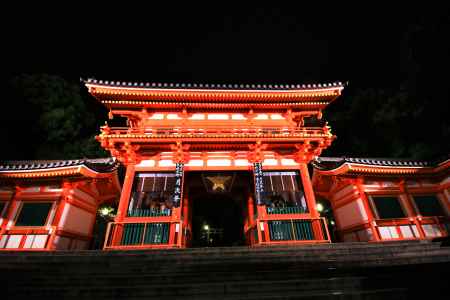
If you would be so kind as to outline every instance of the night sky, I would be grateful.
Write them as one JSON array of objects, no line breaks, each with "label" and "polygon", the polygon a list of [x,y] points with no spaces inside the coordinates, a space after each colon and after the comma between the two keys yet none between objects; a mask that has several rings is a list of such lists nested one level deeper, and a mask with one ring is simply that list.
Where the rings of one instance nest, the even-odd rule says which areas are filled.
[{"label": "night sky", "polygon": [[[173,7],[126,8],[110,6],[104,12],[98,8],[84,7],[70,15],[47,12],[38,15],[32,10],[21,13],[12,31],[6,33],[10,40],[5,50],[13,60],[8,60],[8,72],[44,72],[62,75],[67,78],[92,77],[109,80],[136,80],[166,82],[301,83],[305,82],[348,81],[351,86],[368,86],[379,87],[396,85],[399,78],[402,58],[401,47],[405,32],[414,30],[414,26],[427,26],[448,21],[448,9],[437,7],[432,9],[407,7],[399,8],[380,6],[356,7],[329,6],[325,5],[314,7],[273,6],[264,8],[227,6],[210,8],[189,6]],[[441,32],[432,38],[430,47],[435,47],[449,39],[448,32]]]},{"label": "night sky", "polygon": [[[32,6],[26,10],[18,10],[10,17],[3,47],[6,65],[2,68],[5,80],[22,73],[46,73],[59,75],[76,83],[80,77],[120,81],[209,83],[316,83],[341,81],[349,84],[343,96],[332,105],[338,106],[352,90],[361,88],[396,89],[408,74],[408,55],[418,50],[421,61],[420,67],[429,73],[425,87],[449,91],[450,50],[449,7],[414,7],[410,5],[398,8],[377,4],[358,6],[329,5],[325,3],[313,7],[273,4],[269,7],[246,7],[223,3],[219,6],[169,4],[162,6],[155,5],[126,7],[110,4],[106,8],[83,5],[62,8],[55,12],[41,7],[38,13]],[[411,39],[405,43],[405,36],[418,30],[427,34],[414,44],[417,49],[410,48]],[[449,98],[441,98],[436,106],[449,102]]]}]

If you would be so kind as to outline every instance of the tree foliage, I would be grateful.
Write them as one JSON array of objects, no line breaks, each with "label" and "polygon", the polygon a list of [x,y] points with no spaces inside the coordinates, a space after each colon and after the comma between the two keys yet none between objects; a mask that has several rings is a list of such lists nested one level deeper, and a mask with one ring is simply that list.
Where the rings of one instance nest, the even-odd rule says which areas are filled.
[{"label": "tree foliage", "polygon": [[5,156],[9,159],[65,159],[99,157],[108,155],[99,146],[98,142],[94,138],[99,126],[96,114],[97,109],[94,102],[83,94],[78,83],[69,82],[60,77],[44,74],[35,74],[31,75],[20,75],[13,78],[9,83],[9,95],[12,100],[9,104],[9,113],[4,120],[4,125],[10,133],[8,137],[10,147],[6,149],[10,151]]},{"label": "tree foliage", "polygon": [[[338,138],[333,145],[323,154],[334,156],[338,155],[368,157],[400,157],[420,159],[432,159],[448,155],[450,151],[450,125],[449,121],[450,107],[450,89],[445,74],[450,67],[450,61],[449,57],[450,49],[448,43],[442,43],[443,33],[450,32],[449,23],[444,20],[437,20],[426,25],[419,23],[409,26],[403,37],[400,49],[400,71],[401,77],[397,87],[392,88],[357,88],[350,86],[345,90],[343,97],[330,106],[325,115],[330,122]],[[379,74],[379,76],[389,76],[389,74]]]}]

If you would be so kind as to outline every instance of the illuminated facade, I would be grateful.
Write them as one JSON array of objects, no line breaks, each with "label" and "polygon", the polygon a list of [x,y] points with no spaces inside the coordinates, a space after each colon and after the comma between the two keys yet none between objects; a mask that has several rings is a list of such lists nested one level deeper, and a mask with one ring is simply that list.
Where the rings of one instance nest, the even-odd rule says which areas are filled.
[{"label": "illuminated facade", "polygon": [[[91,94],[108,108],[110,118],[118,116],[127,118],[127,126],[118,128],[103,126],[97,138],[103,147],[126,166],[126,173],[116,219],[109,227],[104,249],[168,248],[201,245],[231,245],[236,244],[259,245],[286,243],[292,244],[329,242],[327,228],[316,209],[316,203],[307,164],[331,144],[334,138],[327,123],[322,120],[322,110],[340,95],[344,87],[341,83],[317,85],[200,85],[127,83],[87,80],[85,84]],[[239,226],[224,226],[233,218]],[[200,225],[199,215],[209,222]]]},{"label": "illuminated facade", "polygon": [[116,171],[118,164],[112,159],[90,159],[86,160],[32,161],[15,161],[0,163],[0,250],[13,251],[41,251],[86,249],[90,248],[98,206],[103,203],[113,203],[117,201],[120,194],[120,187]]},{"label": "illuminated facade", "polygon": [[437,162],[385,159],[337,158],[320,157],[313,162],[314,167],[313,184],[317,197],[328,200],[332,208],[339,236],[342,241],[378,241],[439,238],[448,236],[450,229],[449,217],[450,213],[450,159]]},{"label": "illuminated facade", "polygon": [[[124,120],[124,127],[102,126],[97,139],[114,158],[88,160],[7,162],[0,164],[0,250],[61,250],[89,248],[98,206],[104,203],[118,203],[117,215],[107,228],[103,249],[120,249],[174,248],[241,245],[258,246],[284,244],[328,243],[332,241],[374,242],[396,240],[441,238],[449,235],[450,195],[449,159],[436,163],[404,160],[320,157],[321,152],[331,144],[335,137],[322,117],[322,109],[341,95],[344,86],[340,83],[313,85],[205,85],[127,83],[87,80],[85,84],[91,94],[109,109],[109,119]],[[119,162],[126,168],[122,189],[116,175]],[[312,179],[307,165],[312,166]]]}]

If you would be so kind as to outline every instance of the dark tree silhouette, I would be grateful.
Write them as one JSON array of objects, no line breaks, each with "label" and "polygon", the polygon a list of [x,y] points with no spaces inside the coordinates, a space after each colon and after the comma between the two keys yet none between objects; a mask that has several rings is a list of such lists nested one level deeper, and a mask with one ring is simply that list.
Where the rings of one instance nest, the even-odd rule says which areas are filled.
[{"label": "dark tree silhouette", "polygon": [[78,83],[69,82],[60,77],[44,74],[34,74],[32,75],[20,75],[13,78],[9,83],[9,97],[8,112],[2,119],[2,128],[7,132],[8,146],[2,149],[5,153],[2,158],[13,159],[58,159],[89,158],[108,155],[100,147],[98,143],[94,138],[100,124],[95,114],[99,109],[94,101],[88,98]]}]

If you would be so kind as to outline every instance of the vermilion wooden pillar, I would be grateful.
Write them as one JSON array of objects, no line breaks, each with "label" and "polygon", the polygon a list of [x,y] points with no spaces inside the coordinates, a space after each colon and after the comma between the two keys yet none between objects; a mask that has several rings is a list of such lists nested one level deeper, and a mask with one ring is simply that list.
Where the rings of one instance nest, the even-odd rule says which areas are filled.
[{"label": "vermilion wooden pillar", "polygon": [[130,163],[127,167],[123,185],[122,192],[120,198],[117,215],[116,214],[115,222],[122,222],[127,215],[128,206],[130,200],[132,187],[134,180],[135,169],[135,165]]},{"label": "vermilion wooden pillar", "polygon": [[16,210],[17,204],[17,198],[18,198],[20,194],[22,189],[18,186],[17,185],[13,193],[10,201],[8,205],[8,209],[4,219],[3,218],[3,223],[0,231],[0,234],[3,234],[7,229],[9,221],[14,219],[14,214]]},{"label": "vermilion wooden pillar", "polygon": [[[115,222],[122,222],[127,215],[128,208],[131,195],[131,192],[134,180],[135,170],[135,165],[130,163],[127,167],[123,185],[116,217],[115,218]],[[112,235],[112,241],[111,245],[116,245],[120,244],[120,241],[122,237],[123,229],[123,225],[115,225]]]},{"label": "vermilion wooden pillar", "polygon": [[249,193],[247,201],[248,217],[248,221],[249,227],[253,226],[254,222],[254,200],[251,194],[252,193]]},{"label": "vermilion wooden pillar", "polygon": [[186,248],[188,243],[189,243],[188,239],[189,237],[186,233],[190,232],[189,225],[189,217],[190,219],[189,211],[190,213],[189,204],[189,199],[186,195],[185,197],[184,195],[182,203],[183,204],[182,213],[182,218],[183,222],[182,223],[182,227],[180,230],[180,234],[182,234],[182,246]]},{"label": "vermilion wooden pillar", "polygon": [[360,178],[356,180],[355,180],[354,184],[356,184],[357,188],[367,215],[370,228],[372,230],[373,238],[376,241],[380,241],[381,239],[377,228],[374,224],[375,218],[370,205],[364,189],[363,182],[364,181]]},{"label": "vermilion wooden pillar", "polygon": [[[319,218],[320,216],[317,210],[315,197],[310,178],[309,173],[306,162],[300,162],[299,165],[301,179],[310,215],[313,218]],[[320,221],[312,221],[312,225],[316,241],[317,240],[324,240],[324,235]]]},{"label": "vermilion wooden pillar", "polygon": [[[254,200],[252,195],[250,191],[248,192],[247,203],[247,212],[248,228],[248,232],[247,239],[248,237],[248,242],[251,246],[252,245],[255,243],[254,235],[253,237],[251,229],[253,227],[255,223],[254,216]],[[257,230],[257,228],[253,229],[256,230]]]},{"label": "vermilion wooden pillar", "polygon": [[404,180],[403,180],[399,182],[399,187],[401,194],[404,198],[405,199],[404,203],[409,215],[408,217],[412,217],[415,225],[419,234],[420,239],[425,239],[426,235],[419,221],[416,216],[415,210],[413,205],[412,200],[409,194],[406,186]]}]

